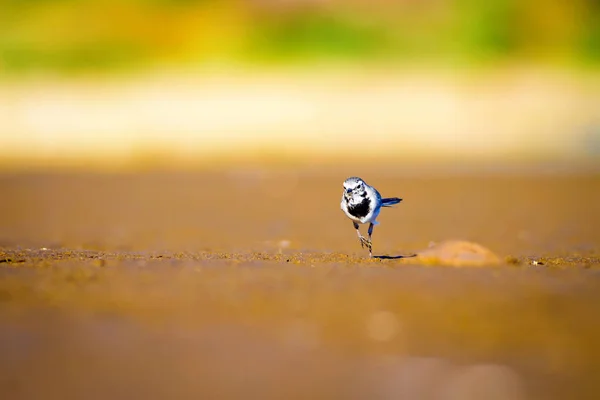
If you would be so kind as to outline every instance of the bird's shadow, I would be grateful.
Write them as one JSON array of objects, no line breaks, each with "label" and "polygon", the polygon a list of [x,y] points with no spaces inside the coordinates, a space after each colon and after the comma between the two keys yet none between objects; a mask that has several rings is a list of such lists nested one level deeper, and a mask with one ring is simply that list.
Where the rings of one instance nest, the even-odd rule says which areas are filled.
[{"label": "bird's shadow", "polygon": [[409,255],[396,255],[392,256],[386,255],[374,255],[373,258],[380,259],[387,259],[385,260],[392,259],[399,259],[416,257],[418,255],[416,254],[413,254]]}]

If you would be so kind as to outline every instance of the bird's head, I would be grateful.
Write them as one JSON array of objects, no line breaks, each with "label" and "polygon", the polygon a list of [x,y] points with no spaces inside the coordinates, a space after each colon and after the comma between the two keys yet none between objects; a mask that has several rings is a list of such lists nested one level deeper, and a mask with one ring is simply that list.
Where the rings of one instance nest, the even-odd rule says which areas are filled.
[{"label": "bird's head", "polygon": [[365,188],[366,184],[361,178],[355,177],[350,177],[344,181],[343,186],[344,192],[344,196],[348,201],[355,196],[361,195],[365,192]]}]

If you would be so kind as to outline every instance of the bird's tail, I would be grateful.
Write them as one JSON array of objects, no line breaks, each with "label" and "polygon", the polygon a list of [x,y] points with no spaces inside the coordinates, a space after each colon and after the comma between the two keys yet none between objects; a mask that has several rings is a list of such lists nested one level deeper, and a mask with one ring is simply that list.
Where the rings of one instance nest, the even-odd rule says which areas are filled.
[{"label": "bird's tail", "polygon": [[385,207],[390,207],[401,202],[403,200],[400,198],[395,197],[393,198],[386,198],[382,199],[382,206]]}]

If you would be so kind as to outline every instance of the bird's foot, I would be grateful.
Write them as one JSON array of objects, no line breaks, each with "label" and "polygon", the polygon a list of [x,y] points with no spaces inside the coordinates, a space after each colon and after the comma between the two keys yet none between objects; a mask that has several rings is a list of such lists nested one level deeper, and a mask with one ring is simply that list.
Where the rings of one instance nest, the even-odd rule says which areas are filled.
[{"label": "bird's foot", "polygon": [[369,251],[369,252],[371,256],[372,250],[372,241],[362,236],[359,239],[361,243],[361,247],[367,247]]}]

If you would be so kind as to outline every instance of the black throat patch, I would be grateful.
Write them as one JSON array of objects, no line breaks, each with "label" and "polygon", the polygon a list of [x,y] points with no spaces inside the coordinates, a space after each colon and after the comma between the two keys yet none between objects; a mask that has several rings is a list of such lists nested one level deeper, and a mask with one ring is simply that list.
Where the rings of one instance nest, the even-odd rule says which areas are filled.
[{"label": "black throat patch", "polygon": [[362,218],[368,215],[368,214],[370,210],[370,205],[371,201],[367,198],[365,196],[360,203],[352,205],[353,204],[348,204],[348,212],[353,216],[358,218]]}]

